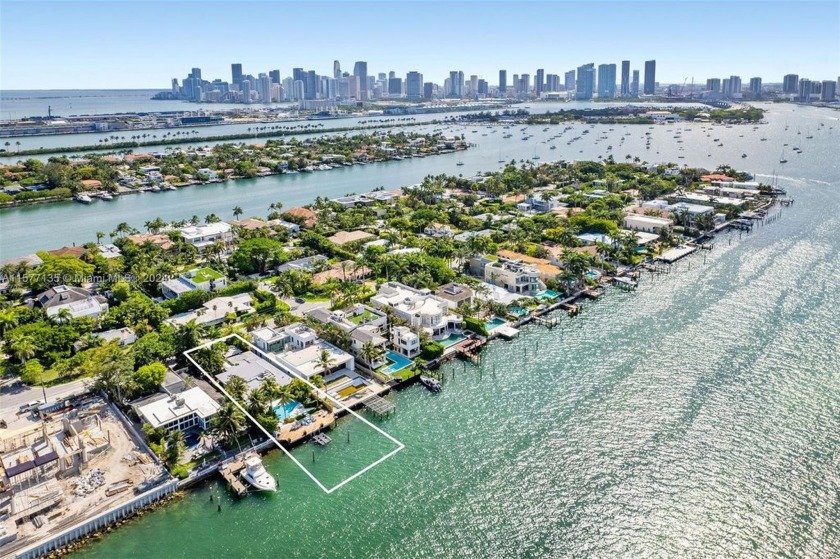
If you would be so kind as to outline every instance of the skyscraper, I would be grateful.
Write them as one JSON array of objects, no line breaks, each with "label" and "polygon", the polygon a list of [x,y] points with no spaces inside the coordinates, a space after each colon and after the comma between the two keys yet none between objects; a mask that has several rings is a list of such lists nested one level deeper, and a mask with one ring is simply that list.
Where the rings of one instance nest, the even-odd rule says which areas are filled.
[{"label": "skyscraper", "polygon": [[271,80],[272,84],[273,83],[279,84],[281,82],[280,71],[280,70],[275,69],[277,70],[272,70],[269,72],[269,76]]},{"label": "skyscraper", "polygon": [[462,98],[464,93],[464,75],[463,71],[450,71],[449,80],[449,89],[447,92],[447,97]]},{"label": "skyscraper", "polygon": [[505,98],[507,93],[507,74],[506,70],[499,70],[499,96]]},{"label": "skyscraper", "polygon": [[721,82],[720,78],[712,78],[706,80],[706,90],[712,92],[716,93],[720,92],[721,88]]},{"label": "skyscraper", "polygon": [[630,62],[631,61],[627,60],[622,61],[621,80],[621,96],[626,97],[630,95]]},{"label": "skyscraper", "polygon": [[631,97],[639,97],[640,74],[639,70],[633,70],[632,74],[631,87],[630,93]]},{"label": "skyscraper", "polygon": [[394,77],[388,79],[388,95],[394,97],[398,97],[402,95],[402,79]]},{"label": "skyscraper", "polygon": [[486,96],[488,94],[489,90],[487,81],[483,79],[479,79],[478,82],[477,89],[478,87],[478,94]]},{"label": "skyscraper", "polygon": [[824,102],[829,102],[833,101],[836,96],[836,82],[831,80],[824,80],[821,84],[821,95],[820,100]]},{"label": "skyscraper", "polygon": [[545,73],[544,69],[538,69],[536,72],[534,87],[535,94],[539,97],[544,89],[545,77]]},{"label": "skyscraper", "polygon": [[550,92],[555,92],[560,91],[560,80],[559,75],[555,74],[548,74],[546,77],[546,82],[544,90]]},{"label": "skyscraper", "polygon": [[731,75],[729,79],[729,87],[727,91],[728,96],[732,98],[740,98],[741,96],[742,85],[741,78],[735,75]]},{"label": "skyscraper", "polygon": [[566,91],[570,91],[575,90],[575,70],[572,70],[565,72],[564,79],[564,86]]},{"label": "skyscraper", "polygon": [[410,99],[420,99],[423,95],[423,76],[421,73],[414,71],[409,71],[406,76],[406,96]]},{"label": "skyscraper", "polygon": [[271,102],[271,80],[268,74],[264,73],[260,73],[258,79],[258,92],[261,102],[266,104]]},{"label": "skyscraper", "polygon": [[804,78],[799,80],[798,100],[801,102],[806,102],[806,103],[810,101],[810,95],[812,92],[812,82],[809,80]]},{"label": "skyscraper", "polygon": [[424,82],[423,87],[423,97],[430,100],[433,96],[434,90],[434,82]]},{"label": "skyscraper", "polygon": [[520,78],[520,87],[519,89],[521,94],[525,95],[529,95],[531,88],[530,78],[530,74],[523,73]]},{"label": "skyscraper", "polygon": [[614,98],[616,89],[616,64],[601,64],[598,68],[598,98]]},{"label": "skyscraper", "polygon": [[471,75],[470,78],[470,95],[474,95],[477,94],[478,84],[478,76],[476,75]]},{"label": "skyscraper", "polygon": [[339,79],[342,77],[341,72],[340,62],[338,60],[334,60],[333,67],[333,76],[335,79]]},{"label": "skyscraper", "polygon": [[799,76],[796,74],[789,74],[784,76],[783,81],[783,93],[794,94],[798,93],[798,88]]},{"label": "skyscraper", "polygon": [[358,98],[364,100],[369,99],[368,74],[367,61],[357,61],[354,66],[354,70],[353,75],[359,78],[359,83],[360,89],[358,93]]},{"label": "skyscraper", "polygon": [[190,76],[191,77],[195,79],[200,80],[202,79],[201,73],[201,69],[199,68],[192,68],[192,70]]},{"label": "skyscraper", "polygon": [[643,91],[645,95],[653,95],[655,91],[656,77],[655,78],[656,68],[656,60],[650,60],[645,62],[644,89]]},{"label": "skyscraper", "polygon": [[232,77],[232,84],[238,87],[242,80],[242,63],[235,63],[231,65]]},{"label": "skyscraper", "polygon": [[760,97],[762,94],[762,78],[758,77],[750,78],[750,91],[753,96]]},{"label": "skyscraper", "polygon": [[248,80],[243,80],[240,84],[241,89],[242,93],[242,98],[243,102],[247,104],[251,102],[251,82]]},{"label": "skyscraper", "polygon": [[594,63],[590,63],[577,68],[576,91],[576,99],[581,100],[591,100],[593,96],[595,74]]}]

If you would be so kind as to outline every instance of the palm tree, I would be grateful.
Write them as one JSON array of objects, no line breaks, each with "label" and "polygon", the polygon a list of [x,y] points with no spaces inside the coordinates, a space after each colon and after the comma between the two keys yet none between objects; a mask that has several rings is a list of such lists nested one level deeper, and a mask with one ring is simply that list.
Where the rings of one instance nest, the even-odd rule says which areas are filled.
[{"label": "palm tree", "polygon": [[263,393],[267,400],[271,401],[276,400],[278,396],[281,389],[274,376],[267,376],[261,383],[259,388]]},{"label": "palm tree", "polygon": [[233,443],[236,439],[238,435],[243,429],[245,422],[244,414],[240,410],[233,402],[227,402],[222,406],[211,420],[211,431],[227,443]]},{"label": "palm tree", "polygon": [[243,213],[243,209],[239,206],[235,206],[233,209],[233,213],[234,219],[238,219]]},{"label": "palm tree", "polygon": [[17,359],[22,363],[24,363],[35,355],[35,345],[31,337],[27,336],[23,336],[14,340],[11,346],[11,350],[16,359]]},{"label": "palm tree", "polygon": [[101,242],[105,235],[105,233],[100,231],[97,231],[96,234],[97,244],[101,244]]},{"label": "palm tree", "polygon": [[18,319],[16,311],[12,308],[4,308],[0,310],[0,332],[4,337],[8,330],[14,327],[18,324]]},{"label": "palm tree", "polygon": [[225,384],[225,389],[231,397],[240,402],[244,401],[245,395],[248,389],[247,384],[242,377],[233,374]]},{"label": "palm tree", "polygon": [[60,324],[67,324],[72,321],[73,317],[72,314],[68,308],[64,307],[64,308],[59,309],[57,313],[52,318],[53,322]]},{"label": "palm tree", "polygon": [[332,354],[328,350],[324,349],[319,353],[317,363],[325,375],[329,373],[332,365],[335,360]]},{"label": "palm tree", "polygon": [[360,354],[364,361],[372,368],[374,362],[381,358],[384,352],[380,347],[376,346],[371,342],[365,342],[361,349]]},{"label": "palm tree", "polygon": [[185,439],[182,431],[175,429],[168,434],[166,452],[164,462],[171,468],[175,466],[180,462],[185,445]]}]

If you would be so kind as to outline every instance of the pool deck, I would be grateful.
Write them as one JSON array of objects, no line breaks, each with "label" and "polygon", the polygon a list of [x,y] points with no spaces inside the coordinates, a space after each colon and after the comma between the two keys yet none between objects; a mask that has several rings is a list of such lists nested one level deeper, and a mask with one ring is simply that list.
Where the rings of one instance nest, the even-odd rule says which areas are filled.
[{"label": "pool deck", "polygon": [[312,424],[300,427],[296,429],[292,429],[293,423],[282,424],[276,436],[281,443],[286,443],[293,445],[299,442],[314,433],[325,428],[330,427],[335,423],[336,417],[334,413],[320,410],[314,414],[315,420]]}]

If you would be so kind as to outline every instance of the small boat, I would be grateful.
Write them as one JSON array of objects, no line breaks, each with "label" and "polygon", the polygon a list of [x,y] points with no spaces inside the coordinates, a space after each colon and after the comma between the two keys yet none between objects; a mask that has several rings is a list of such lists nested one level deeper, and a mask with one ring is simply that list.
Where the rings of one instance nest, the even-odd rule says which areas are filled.
[{"label": "small boat", "polygon": [[90,204],[92,201],[91,197],[85,194],[80,193],[74,196],[75,201],[85,204]]},{"label": "small boat", "polygon": [[746,152],[745,154],[744,152],[741,157],[744,158],[748,157],[747,156]]},{"label": "small boat", "polygon": [[102,200],[106,200],[108,201],[113,200],[113,196],[109,193],[108,192],[104,192],[99,195],[99,196]]},{"label": "small boat", "polygon": [[420,381],[425,387],[434,392],[441,391],[442,386],[439,380],[434,378],[423,375],[420,376]]},{"label": "small boat", "polygon": [[464,162],[460,161],[455,165],[459,166],[463,166],[464,164]]},{"label": "small boat", "polygon": [[276,479],[266,471],[258,455],[254,454],[250,454],[245,457],[245,468],[240,474],[243,479],[253,487],[260,491],[277,491]]},{"label": "small boat", "polygon": [[779,162],[783,164],[788,162],[787,161],[787,160],[784,153],[784,151],[783,149],[781,157]]}]

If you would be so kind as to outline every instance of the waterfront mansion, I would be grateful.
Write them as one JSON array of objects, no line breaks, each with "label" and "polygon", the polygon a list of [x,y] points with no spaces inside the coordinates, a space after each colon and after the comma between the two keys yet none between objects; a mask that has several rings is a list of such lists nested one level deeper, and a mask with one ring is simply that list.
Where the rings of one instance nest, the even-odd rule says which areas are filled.
[{"label": "waterfront mansion", "polygon": [[373,306],[380,309],[390,307],[398,317],[406,321],[415,332],[426,331],[433,339],[443,339],[454,333],[460,333],[462,329],[462,317],[451,312],[447,301],[433,294],[427,289],[416,289],[397,282],[387,282],[381,286],[378,293],[370,299]]}]

